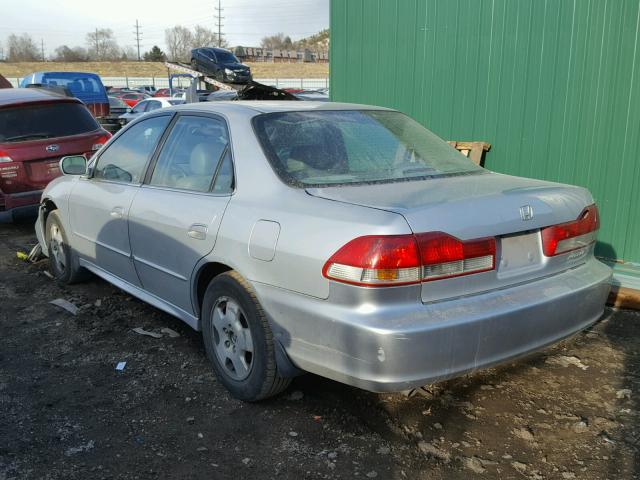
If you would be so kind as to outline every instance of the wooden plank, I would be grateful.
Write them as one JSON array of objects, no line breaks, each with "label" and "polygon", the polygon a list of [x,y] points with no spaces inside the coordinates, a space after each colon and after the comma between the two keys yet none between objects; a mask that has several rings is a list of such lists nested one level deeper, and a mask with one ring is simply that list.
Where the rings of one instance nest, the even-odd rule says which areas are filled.
[{"label": "wooden plank", "polygon": [[622,287],[613,286],[612,288],[607,302],[610,306],[618,308],[640,310],[640,290],[638,290]]}]

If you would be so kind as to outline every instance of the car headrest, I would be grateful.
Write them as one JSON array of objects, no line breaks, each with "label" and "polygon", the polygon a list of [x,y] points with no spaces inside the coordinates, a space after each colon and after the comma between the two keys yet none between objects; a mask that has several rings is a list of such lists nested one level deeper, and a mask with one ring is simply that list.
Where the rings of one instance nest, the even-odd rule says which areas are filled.
[{"label": "car headrest", "polygon": [[338,152],[333,149],[326,148],[324,144],[318,144],[314,145],[304,145],[293,147],[289,155],[290,159],[296,160],[304,163],[312,168],[320,170],[335,170],[343,167],[345,160],[342,155],[337,155]]},{"label": "car headrest", "polygon": [[215,167],[211,146],[210,144],[203,143],[199,143],[192,149],[190,157],[190,170],[195,175],[205,175],[211,173]]}]

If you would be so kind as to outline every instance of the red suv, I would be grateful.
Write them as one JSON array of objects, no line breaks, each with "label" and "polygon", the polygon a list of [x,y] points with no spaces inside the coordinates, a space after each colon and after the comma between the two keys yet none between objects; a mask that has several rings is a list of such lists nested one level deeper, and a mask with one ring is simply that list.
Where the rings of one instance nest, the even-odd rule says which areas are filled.
[{"label": "red suv", "polygon": [[12,221],[18,215],[36,212],[42,189],[52,180],[61,174],[58,165],[60,158],[67,155],[85,154],[88,158],[112,136],[101,127],[83,103],[78,100],[46,89],[32,88],[19,89],[0,89],[0,222]]}]

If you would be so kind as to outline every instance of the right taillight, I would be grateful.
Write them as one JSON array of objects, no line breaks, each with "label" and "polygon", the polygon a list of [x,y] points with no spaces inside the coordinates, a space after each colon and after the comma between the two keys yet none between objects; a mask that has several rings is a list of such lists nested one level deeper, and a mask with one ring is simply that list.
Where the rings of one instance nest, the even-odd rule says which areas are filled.
[{"label": "right taillight", "polygon": [[544,254],[549,257],[565,253],[591,245],[596,241],[599,227],[599,214],[596,204],[587,207],[582,211],[578,218],[574,221],[543,228],[541,232],[542,236],[543,250]]},{"label": "right taillight", "polygon": [[460,276],[495,269],[496,242],[494,238],[487,238],[464,241],[442,232],[419,233],[421,234],[366,236],[355,238],[337,251],[326,263],[323,269],[323,275],[332,280],[355,285],[374,287],[404,285]]}]

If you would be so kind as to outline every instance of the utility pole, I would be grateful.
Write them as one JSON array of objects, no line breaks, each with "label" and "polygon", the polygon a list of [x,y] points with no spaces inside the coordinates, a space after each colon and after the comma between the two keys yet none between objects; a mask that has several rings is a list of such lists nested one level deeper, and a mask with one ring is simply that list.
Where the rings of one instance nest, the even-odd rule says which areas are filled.
[{"label": "utility pole", "polygon": [[41,50],[42,62],[45,62],[44,43],[44,41],[42,38],[41,41]]},{"label": "utility pole", "polygon": [[136,19],[135,29],[136,29],[135,33],[135,37],[137,45],[137,53],[138,61],[141,61],[140,50],[140,39],[141,35],[140,30],[140,26],[138,20]]},{"label": "utility pole", "polygon": [[95,35],[95,54],[97,61],[102,60],[100,56],[99,49],[99,42],[98,29],[96,26]]},{"label": "utility pole", "polygon": [[215,17],[217,22],[218,34],[218,47],[221,47],[222,41],[221,42],[222,36],[221,29],[223,25],[222,24],[222,20],[225,18],[222,15],[223,8],[221,6],[221,0],[218,0],[218,6],[213,8],[217,11]]}]

